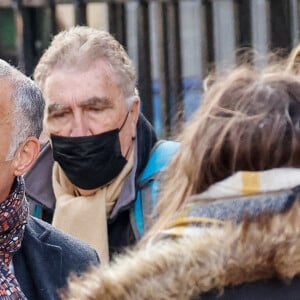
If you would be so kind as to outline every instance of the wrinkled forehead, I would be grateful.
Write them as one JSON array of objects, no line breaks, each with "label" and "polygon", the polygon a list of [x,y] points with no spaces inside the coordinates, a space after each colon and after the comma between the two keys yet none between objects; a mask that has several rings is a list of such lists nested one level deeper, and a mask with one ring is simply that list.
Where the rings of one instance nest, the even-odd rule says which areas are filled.
[{"label": "wrinkled forehead", "polygon": [[42,85],[43,92],[51,76],[52,78],[58,74],[64,74],[64,81],[68,80],[68,76],[76,74],[80,78],[84,78],[86,74],[93,72],[96,78],[101,74],[100,78],[106,77],[111,81],[118,82],[118,76],[116,76],[112,66],[104,59],[100,58],[92,62],[86,62],[86,64],[84,59],[81,61],[77,59],[73,61],[71,59],[60,63],[58,62],[47,70],[47,74]]},{"label": "wrinkled forehead", "polygon": [[[119,91],[123,92],[122,88],[119,82],[118,78],[113,71],[111,65],[104,60],[100,59],[89,65],[76,65],[70,66],[67,64],[56,66],[49,70],[43,86],[43,91],[46,96],[51,92],[56,92],[57,88],[61,88],[68,85],[69,82],[72,81],[74,85],[70,92],[75,91],[79,89],[84,90],[89,86],[95,85],[96,92],[99,89],[104,89],[104,87],[113,86]],[[47,102],[47,96],[45,98],[46,102]]]}]

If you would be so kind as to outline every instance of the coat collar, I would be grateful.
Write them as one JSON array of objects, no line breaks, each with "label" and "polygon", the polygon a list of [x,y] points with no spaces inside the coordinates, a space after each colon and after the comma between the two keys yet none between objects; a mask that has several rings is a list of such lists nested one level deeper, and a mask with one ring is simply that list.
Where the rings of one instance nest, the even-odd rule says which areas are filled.
[{"label": "coat collar", "polygon": [[136,137],[134,163],[133,167],[130,173],[127,178],[119,196],[118,200],[111,214],[110,219],[111,223],[117,216],[120,211],[127,207],[135,200],[136,194],[136,183],[139,176],[142,171],[145,167],[147,163],[150,156],[151,151],[157,141],[157,137],[154,130],[152,126],[142,113],[140,113],[137,125],[137,130]]},{"label": "coat collar", "polygon": [[29,217],[26,227],[21,248],[15,255],[13,260],[16,276],[25,295],[31,300],[36,299],[50,300],[59,299],[57,295],[54,298],[55,291],[58,287],[62,287],[64,283],[62,273],[62,251],[60,247],[48,244],[48,239],[50,232],[49,230],[41,226],[31,217]]},{"label": "coat collar", "polygon": [[[55,204],[55,198],[52,186],[52,170],[54,161],[53,158],[52,150],[49,140],[41,148],[39,155],[34,164],[26,173],[24,177],[26,184],[26,195],[38,203],[40,203],[48,209],[54,210]],[[40,176],[41,173],[44,176]]]}]

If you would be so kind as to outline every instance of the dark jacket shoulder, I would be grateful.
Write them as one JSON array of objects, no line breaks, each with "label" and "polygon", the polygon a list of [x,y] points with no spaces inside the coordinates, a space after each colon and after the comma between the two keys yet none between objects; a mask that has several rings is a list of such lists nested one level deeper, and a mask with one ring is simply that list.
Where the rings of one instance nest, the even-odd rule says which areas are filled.
[{"label": "dark jacket shoulder", "polygon": [[41,299],[46,300],[55,300],[59,299],[57,290],[65,286],[71,273],[75,273],[80,274],[86,271],[93,265],[99,264],[99,259],[96,251],[85,243],[54,228],[44,221],[29,217],[21,247],[14,257],[13,261],[16,277],[20,284],[22,290],[28,299],[35,300]]},{"label": "dark jacket shoulder", "polygon": [[26,185],[26,195],[28,199],[40,204],[47,210],[52,211],[55,206],[55,197],[52,185],[52,176],[53,162],[54,164],[52,149],[49,141],[41,147],[39,155],[34,164],[27,172],[24,176],[25,181]]},{"label": "dark jacket shoulder", "polygon": [[29,217],[27,227],[25,232],[25,236],[30,235],[48,244],[53,245],[62,249],[63,262],[68,263],[74,262],[76,264],[74,266],[79,272],[82,267],[91,262],[95,264],[99,263],[99,259],[97,254],[95,250],[90,246],[84,242],[68,234],[63,232],[44,221],[33,217]]}]

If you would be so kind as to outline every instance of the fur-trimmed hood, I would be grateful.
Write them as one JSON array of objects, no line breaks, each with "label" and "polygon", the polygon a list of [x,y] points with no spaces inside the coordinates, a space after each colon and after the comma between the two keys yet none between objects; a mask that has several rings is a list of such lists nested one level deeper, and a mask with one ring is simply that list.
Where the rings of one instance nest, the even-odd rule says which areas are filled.
[{"label": "fur-trimmed hood", "polygon": [[163,240],[144,249],[130,252],[120,257],[109,267],[96,268],[81,278],[71,280],[68,293],[63,299],[125,300],[160,299],[167,300],[176,299],[183,300],[190,299],[214,288],[222,289],[228,285],[238,285],[245,282],[250,282],[275,277],[290,279],[300,272],[300,205],[298,199],[287,212],[272,216],[264,214],[254,221],[244,221],[238,225],[229,223],[222,227],[213,227],[206,231],[199,230],[199,235],[179,238],[174,240],[170,239]]}]

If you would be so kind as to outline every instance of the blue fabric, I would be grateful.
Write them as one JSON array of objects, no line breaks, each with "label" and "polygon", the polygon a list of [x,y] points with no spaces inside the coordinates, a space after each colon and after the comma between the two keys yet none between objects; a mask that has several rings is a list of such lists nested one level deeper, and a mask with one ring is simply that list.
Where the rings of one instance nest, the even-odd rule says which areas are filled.
[{"label": "blue fabric", "polygon": [[[180,146],[180,142],[168,141],[159,141],[152,151],[148,162],[145,168],[141,174],[138,181],[138,188],[136,200],[134,204],[134,212],[135,222],[136,228],[140,237],[144,235],[145,229],[145,219],[143,211],[143,206],[150,206],[155,209],[157,201],[157,195],[159,188],[160,183],[158,178],[155,177],[164,170],[169,163],[171,159],[178,150]],[[151,193],[152,194],[145,197],[143,192]],[[145,203],[145,201],[151,201],[151,203]]]},{"label": "blue fabric", "polygon": [[180,146],[180,142],[170,141],[159,141],[152,151],[148,162],[139,179],[140,183],[147,179],[153,176],[164,169],[166,167],[173,156],[176,153]]},{"label": "blue fabric", "polygon": [[137,230],[140,237],[144,235],[144,223],[143,219],[142,204],[141,193],[140,189],[137,193],[136,201],[135,201],[134,205],[134,209],[135,225]]}]

